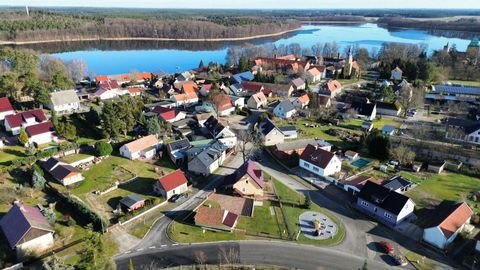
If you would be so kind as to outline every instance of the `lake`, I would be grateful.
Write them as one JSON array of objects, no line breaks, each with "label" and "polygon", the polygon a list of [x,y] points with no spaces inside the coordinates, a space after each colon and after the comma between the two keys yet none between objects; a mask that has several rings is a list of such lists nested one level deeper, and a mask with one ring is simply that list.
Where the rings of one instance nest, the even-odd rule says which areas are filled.
[{"label": "lake", "polygon": [[[51,55],[65,60],[81,59],[87,63],[89,75],[128,73],[132,71],[164,71],[170,73],[196,68],[202,59],[206,65],[210,61],[224,64],[228,47],[240,45],[248,42],[186,42],[144,41],[97,41],[95,42],[72,42],[65,44],[43,44],[43,51],[52,52]],[[335,42],[344,48],[355,44],[370,50],[379,49],[384,42],[413,43],[423,43],[427,45],[429,52],[443,48],[446,43],[455,44],[460,51],[465,50],[470,41],[472,33],[445,33],[437,32],[433,34],[427,31],[408,29],[387,29],[374,24],[369,23],[356,25],[305,25],[303,29],[278,37],[247,41],[252,44],[261,44],[272,43],[276,45],[298,43],[303,47],[310,47],[316,43]]]}]

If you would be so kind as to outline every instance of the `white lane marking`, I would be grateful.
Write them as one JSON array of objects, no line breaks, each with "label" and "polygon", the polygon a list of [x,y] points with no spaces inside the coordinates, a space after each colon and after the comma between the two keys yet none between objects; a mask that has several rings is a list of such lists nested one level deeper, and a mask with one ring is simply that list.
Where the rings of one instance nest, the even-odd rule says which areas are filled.
[{"label": "white lane marking", "polygon": [[131,251],[125,251],[124,254],[132,253],[131,252]]},{"label": "white lane marking", "polygon": [[137,249],[137,251],[141,251],[145,249],[144,248],[141,248]]},{"label": "white lane marking", "polygon": [[172,246],[176,246],[180,244],[176,243],[174,244],[172,244]]},{"label": "white lane marking", "polygon": [[167,247],[167,245],[161,245],[161,247]]}]

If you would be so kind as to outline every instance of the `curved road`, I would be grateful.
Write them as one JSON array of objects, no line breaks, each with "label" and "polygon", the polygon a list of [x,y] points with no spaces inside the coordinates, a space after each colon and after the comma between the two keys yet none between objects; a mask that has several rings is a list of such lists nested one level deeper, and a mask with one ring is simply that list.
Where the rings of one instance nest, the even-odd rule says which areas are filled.
[{"label": "curved road", "polygon": [[[365,259],[361,257],[330,248],[326,248],[302,245],[292,243],[271,241],[238,241],[236,242],[222,242],[174,246],[167,248],[147,249],[120,256],[116,258],[117,268],[119,270],[128,269],[128,265],[131,257],[135,268],[146,267],[149,269],[158,269],[181,265],[204,264],[219,264],[238,263],[250,265],[273,265],[291,268],[308,269],[336,269],[340,270],[361,268],[364,263]],[[391,268],[383,262],[368,260],[368,269],[382,269]],[[388,260],[388,256],[384,259]]]}]

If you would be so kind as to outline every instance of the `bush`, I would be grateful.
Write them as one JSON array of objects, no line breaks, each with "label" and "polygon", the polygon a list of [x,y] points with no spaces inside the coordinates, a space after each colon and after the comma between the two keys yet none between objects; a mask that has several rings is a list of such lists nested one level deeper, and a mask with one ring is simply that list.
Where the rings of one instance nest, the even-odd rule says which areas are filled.
[{"label": "bush", "polygon": [[111,154],[113,150],[113,148],[111,144],[101,141],[100,141],[95,144],[95,154],[98,156],[107,156]]}]

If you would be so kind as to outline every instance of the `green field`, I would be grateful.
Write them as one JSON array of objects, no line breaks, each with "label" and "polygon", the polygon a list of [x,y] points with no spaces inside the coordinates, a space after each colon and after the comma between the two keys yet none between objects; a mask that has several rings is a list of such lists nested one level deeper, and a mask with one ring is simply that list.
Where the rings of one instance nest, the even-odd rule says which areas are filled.
[{"label": "green field", "polygon": [[25,157],[25,151],[24,147],[20,146],[7,146],[1,149],[0,150],[0,165],[18,158]]},{"label": "green field", "polygon": [[[72,191],[76,194],[81,194],[93,191],[94,190],[103,190],[113,185],[117,181],[121,182],[137,176],[136,177],[143,179],[155,179],[159,178],[159,174],[155,171],[156,165],[141,161],[134,161],[121,157],[111,156],[87,170],[82,173],[85,179],[78,188],[77,188]],[[160,167],[160,169],[167,172],[173,170],[170,168]]]},{"label": "green field", "polygon": [[[263,206],[259,206],[255,207],[253,217],[240,217],[237,227],[237,229],[244,230],[250,235],[266,236],[270,237],[277,238],[287,239],[288,236],[284,233],[285,229],[285,225],[283,221],[283,217],[281,213],[281,209],[277,206],[274,206],[272,202],[268,201],[264,201]],[[273,212],[273,216],[271,210],[271,208]]]},{"label": "green field", "polygon": [[449,80],[449,82],[456,84],[462,84],[468,86],[473,86],[480,87],[480,81],[469,81],[453,80]]},{"label": "green field", "polygon": [[475,202],[473,202],[467,198],[470,192],[480,190],[480,179],[450,172],[447,172],[440,175],[435,174],[428,177],[420,182],[417,187],[407,192],[407,195],[412,198],[417,205],[417,208],[431,208],[444,201],[456,202],[463,201],[467,201],[472,208],[477,212],[480,210]]}]

